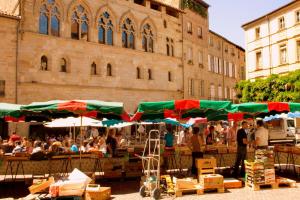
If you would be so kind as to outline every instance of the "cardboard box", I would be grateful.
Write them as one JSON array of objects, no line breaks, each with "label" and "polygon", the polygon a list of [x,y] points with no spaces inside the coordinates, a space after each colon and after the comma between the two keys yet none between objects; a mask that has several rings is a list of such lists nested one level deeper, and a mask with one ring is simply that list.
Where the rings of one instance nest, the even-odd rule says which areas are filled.
[{"label": "cardboard box", "polygon": [[85,200],[107,200],[111,198],[111,188],[109,187],[100,187],[99,190],[96,191],[87,189],[85,193]]}]

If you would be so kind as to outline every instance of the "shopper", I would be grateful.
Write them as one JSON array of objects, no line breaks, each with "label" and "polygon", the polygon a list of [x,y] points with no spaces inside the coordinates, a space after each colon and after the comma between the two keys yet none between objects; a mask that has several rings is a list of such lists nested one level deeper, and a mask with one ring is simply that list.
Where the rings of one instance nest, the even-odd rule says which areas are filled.
[{"label": "shopper", "polygon": [[268,148],[268,138],[269,134],[267,129],[265,127],[264,129],[264,124],[262,120],[258,120],[256,124],[257,124],[257,129],[255,133],[255,144],[257,149],[264,149]]},{"label": "shopper", "polygon": [[206,138],[206,145],[212,145],[214,140],[215,129],[214,126],[210,126],[209,129],[209,133]]},{"label": "shopper", "polygon": [[237,178],[239,174],[239,167],[241,164],[241,171],[240,175],[243,177],[245,173],[244,162],[246,160],[247,152],[247,143],[248,145],[247,135],[246,131],[248,127],[248,123],[245,121],[243,121],[242,124],[242,128],[238,130],[237,135],[237,152],[235,164],[234,168],[234,172],[233,176]]},{"label": "shopper", "polygon": [[229,129],[228,134],[228,135],[227,139],[228,145],[234,145],[236,144],[236,140],[237,136],[236,137],[237,133],[238,123],[234,121],[233,124],[233,126]]},{"label": "shopper", "polygon": [[193,127],[193,136],[191,138],[189,147],[190,145],[192,152],[192,174],[196,175],[197,176],[196,159],[201,158],[203,158],[203,153],[201,147],[203,144],[204,143],[202,138],[199,134],[200,130],[199,127]]}]

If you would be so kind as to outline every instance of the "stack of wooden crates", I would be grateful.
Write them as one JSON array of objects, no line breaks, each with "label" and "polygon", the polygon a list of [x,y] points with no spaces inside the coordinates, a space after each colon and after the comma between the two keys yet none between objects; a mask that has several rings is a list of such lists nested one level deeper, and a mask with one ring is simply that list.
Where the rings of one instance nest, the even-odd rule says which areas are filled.
[{"label": "stack of wooden crates", "polygon": [[224,179],[222,175],[216,174],[215,173],[216,163],[216,159],[214,158],[210,158],[208,159],[197,159],[196,164],[196,165],[198,172],[199,182],[201,186],[202,186],[204,190],[208,190],[215,189],[220,193],[220,192],[224,192]]}]

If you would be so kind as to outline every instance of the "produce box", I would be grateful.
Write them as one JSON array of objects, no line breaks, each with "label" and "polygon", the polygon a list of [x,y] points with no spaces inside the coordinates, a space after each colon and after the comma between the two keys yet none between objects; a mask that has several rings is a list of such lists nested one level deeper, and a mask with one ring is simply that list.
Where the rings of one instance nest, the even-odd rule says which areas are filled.
[{"label": "produce box", "polygon": [[224,187],[224,179],[222,175],[216,174],[208,174],[206,175],[200,175],[199,178],[199,182],[201,186],[203,186],[204,189],[211,189],[220,188]]},{"label": "produce box", "polygon": [[37,182],[31,186],[29,188],[30,193],[33,194],[40,192],[48,188],[49,186],[50,188],[50,185],[54,183],[54,179],[55,178],[51,177],[47,180],[42,180],[39,182]]},{"label": "produce box", "polygon": [[212,157],[213,158],[207,159],[196,159],[196,167],[199,169],[213,169],[217,166],[216,163],[216,159]]},{"label": "produce box", "polygon": [[229,178],[225,178],[224,181],[224,188],[232,189],[233,188],[241,188],[242,186],[242,181],[238,180],[239,179]]},{"label": "produce box", "polygon": [[195,189],[195,188],[198,183],[197,179],[190,178],[178,179],[174,178],[173,181],[175,183],[175,187],[178,189]]},{"label": "produce box", "polygon": [[89,187],[86,188],[85,196],[85,200],[106,200],[111,199],[111,188],[109,187],[100,187],[99,185],[99,189],[97,186],[97,189]]}]

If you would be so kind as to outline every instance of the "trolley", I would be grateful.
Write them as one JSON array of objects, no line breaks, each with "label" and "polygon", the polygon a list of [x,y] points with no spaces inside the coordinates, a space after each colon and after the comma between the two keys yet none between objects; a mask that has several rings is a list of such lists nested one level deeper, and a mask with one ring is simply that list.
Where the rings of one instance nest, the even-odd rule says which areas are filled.
[{"label": "trolley", "polygon": [[161,194],[160,187],[160,134],[159,130],[151,130],[148,135],[148,137],[145,144],[144,149],[142,156],[138,155],[137,156],[142,159],[143,172],[146,178],[144,184],[140,187],[140,191],[139,192],[142,197],[150,196],[154,198],[155,200],[159,199]]}]

